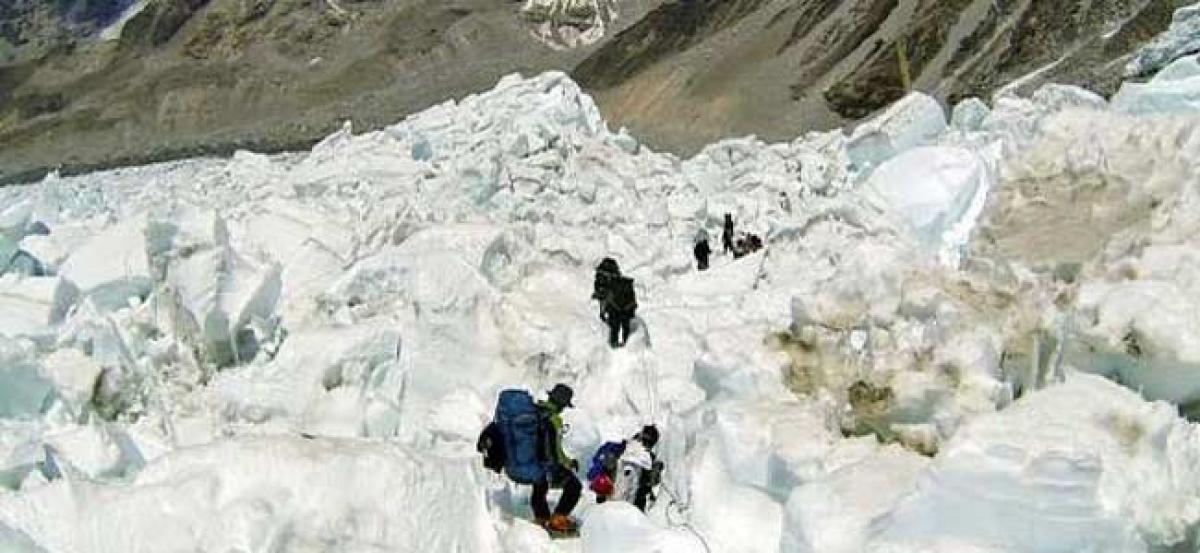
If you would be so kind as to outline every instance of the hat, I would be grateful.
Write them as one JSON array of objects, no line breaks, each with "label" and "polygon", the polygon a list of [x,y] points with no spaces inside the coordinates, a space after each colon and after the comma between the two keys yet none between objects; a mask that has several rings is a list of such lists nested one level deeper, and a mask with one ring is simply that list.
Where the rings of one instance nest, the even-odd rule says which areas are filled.
[{"label": "hat", "polygon": [[647,449],[652,449],[657,443],[659,439],[659,432],[654,425],[645,425],[635,437],[637,439],[642,442]]},{"label": "hat", "polygon": [[572,403],[573,391],[571,387],[561,383],[554,386],[548,393],[548,397],[551,402],[562,408],[574,407]]}]

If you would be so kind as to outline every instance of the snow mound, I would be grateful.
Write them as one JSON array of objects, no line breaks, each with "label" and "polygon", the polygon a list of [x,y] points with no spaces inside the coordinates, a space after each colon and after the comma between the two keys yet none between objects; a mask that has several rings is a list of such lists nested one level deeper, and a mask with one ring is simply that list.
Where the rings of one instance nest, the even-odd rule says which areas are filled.
[{"label": "snow mound", "polygon": [[[331,547],[343,551],[492,551],[498,546],[487,516],[480,471],[466,459],[450,460],[389,445],[335,440],[306,440],[299,438],[266,438],[225,441],[167,456],[147,466],[130,485],[114,488],[85,481],[59,480],[25,495],[0,497],[0,522],[48,549],[60,552],[271,549],[306,550]],[[48,511],[59,514],[49,519],[37,516]]]},{"label": "snow mound", "polygon": [[401,385],[396,365],[401,349],[400,336],[385,324],[364,323],[353,327],[310,331],[289,336],[275,358],[267,365],[246,367],[222,373],[213,384],[213,390],[220,400],[225,418],[232,422],[284,424],[284,428],[307,434],[331,436],[390,436],[395,430],[394,400]]},{"label": "snow mound", "polygon": [[900,215],[916,234],[919,240],[927,244],[940,245],[943,237],[953,224],[961,220],[978,191],[988,187],[986,168],[977,155],[965,149],[942,147],[924,147],[911,150],[883,163],[864,184],[868,192],[875,195],[883,208]]},{"label": "snow mound", "polygon": [[81,297],[87,298],[103,309],[116,309],[127,305],[130,298],[143,299],[149,295],[152,284],[145,237],[146,217],[139,217],[115,225],[102,232],[77,249],[62,265],[60,273],[64,283],[73,287]]},{"label": "snow mound", "polygon": [[1183,542],[1196,522],[1196,459],[1199,451],[1193,426],[1179,419],[1168,404],[1145,404],[1136,394],[1099,377],[1080,375],[1020,402],[1001,413],[980,418],[962,429],[918,481],[917,489],[874,526],[874,539],[883,544],[903,545],[911,550],[939,550],[938,541],[952,539],[973,546],[1025,551],[1106,550],[1130,551],[1169,547]]},{"label": "snow mound", "polygon": [[601,505],[589,511],[587,519],[580,530],[584,550],[593,553],[624,553],[677,551],[682,553],[707,551],[700,536],[693,534],[682,528],[665,530],[654,524],[642,513],[630,504],[621,502],[613,502],[608,504]]},{"label": "snow mound", "polygon": [[860,168],[875,166],[900,153],[915,146],[931,142],[946,130],[947,126],[945,111],[942,105],[931,97],[919,92],[912,92],[894,104],[877,117],[857,127],[849,137],[848,154],[851,161]]},{"label": "snow mound", "polygon": [[1147,83],[1125,82],[1113,99],[1113,108],[1122,112],[1134,114],[1173,113],[1194,112],[1200,105],[1200,64],[1194,57],[1179,59],[1166,67]]},{"label": "snow mound", "polygon": [[[877,448],[873,445],[862,452],[832,456],[838,463],[826,477],[798,487],[791,494],[787,503],[787,517],[780,548],[781,553],[819,552],[848,553],[864,550],[874,521],[888,513],[898,501],[913,490],[918,477],[929,464],[929,460],[897,447]],[[848,455],[846,461],[836,458]]]}]

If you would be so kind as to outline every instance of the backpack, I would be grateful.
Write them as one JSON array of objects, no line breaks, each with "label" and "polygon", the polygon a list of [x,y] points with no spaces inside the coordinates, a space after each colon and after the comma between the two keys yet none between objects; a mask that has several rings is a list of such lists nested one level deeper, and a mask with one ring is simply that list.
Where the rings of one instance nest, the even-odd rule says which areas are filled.
[{"label": "backpack", "polygon": [[595,273],[593,299],[602,300],[608,294],[612,281],[620,276],[620,270],[616,261],[611,258],[605,258],[597,267]]},{"label": "backpack", "polygon": [[601,474],[606,474],[611,477],[615,474],[618,462],[625,449],[625,442],[607,442],[600,447],[593,456],[587,473],[587,477],[589,481],[593,480]]},{"label": "backpack", "polygon": [[503,469],[510,479],[519,484],[532,484],[544,482],[551,462],[546,453],[548,419],[541,409],[537,407],[531,394],[524,390],[504,390],[500,394],[496,409],[493,423],[498,430],[504,453]]},{"label": "backpack", "polygon": [[477,441],[476,450],[483,455],[483,463],[486,468],[497,473],[502,473],[506,460],[505,442],[499,427],[495,422],[490,422],[482,431]]},{"label": "backpack", "polygon": [[636,296],[634,291],[632,279],[625,277],[618,277],[612,280],[609,298],[609,302],[612,307],[622,312],[627,312],[631,313],[636,310],[637,306]]}]

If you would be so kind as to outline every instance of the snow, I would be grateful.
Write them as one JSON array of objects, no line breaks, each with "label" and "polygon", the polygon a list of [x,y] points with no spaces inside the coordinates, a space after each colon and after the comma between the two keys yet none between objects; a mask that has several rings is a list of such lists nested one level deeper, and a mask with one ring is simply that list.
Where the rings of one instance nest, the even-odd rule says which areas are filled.
[{"label": "snow", "polygon": [[788,498],[786,524],[780,547],[781,553],[820,552],[847,553],[865,550],[865,542],[869,538],[872,523],[878,518],[887,514],[899,500],[912,491],[918,476],[930,464],[925,458],[895,446],[881,448],[873,444],[864,447],[850,443],[846,449],[867,449],[863,452],[852,452],[853,458],[834,468],[826,478],[797,487]]},{"label": "snow", "polygon": [[990,112],[990,109],[984,101],[976,97],[972,97],[964,100],[955,105],[952,112],[951,121],[951,127],[957,130],[970,132],[971,131],[979,131]]},{"label": "snow", "polygon": [[665,530],[653,524],[640,512],[630,504],[621,502],[613,502],[596,507],[590,511],[586,524],[581,531],[584,550],[595,553],[621,553],[633,551],[646,552],[678,552],[685,553],[706,551],[701,537],[690,533],[684,528]]},{"label": "snow", "polygon": [[900,215],[922,241],[931,244],[940,244],[942,235],[949,231],[952,224],[961,220],[977,190],[988,187],[985,165],[974,152],[960,148],[938,147],[923,147],[911,150],[887,161],[874,171],[864,185],[867,191],[878,199],[883,209]]},{"label": "snow", "polygon": [[[43,263],[45,276],[11,269],[0,286],[0,549],[64,552],[238,550],[641,552],[660,551],[1130,551],[1179,549],[1200,527],[1195,427],[1176,413],[1200,402],[1200,305],[1200,180],[1192,167],[1200,145],[1189,119],[1146,116],[1074,87],[1047,86],[1028,98],[1008,96],[956,105],[952,117],[932,98],[915,92],[853,132],[812,133],[778,145],[747,137],[713,143],[689,160],[654,152],[624,130],[611,133],[593,101],[562,73],[506,77],[492,90],[442,104],[378,132],[355,134],[348,125],[305,152],[183,161],[67,177],[1,190],[3,246]],[[500,390],[517,386],[541,395],[557,381],[575,386],[577,408],[566,411],[565,449],[585,466],[595,448],[655,422],[664,436],[656,451],[667,467],[657,501],[645,514],[620,501],[597,506],[588,492],[575,513],[582,525],[579,539],[553,539],[529,521],[528,491],[484,470],[473,447]],[[593,266],[610,255],[635,279],[640,308],[628,347],[611,351],[590,296]],[[718,237],[725,213],[766,242],[765,250],[737,259],[715,253],[711,270],[696,272],[690,250],[699,232]],[[1086,228],[1042,233],[1016,246],[1041,249],[1072,238],[1047,261],[1012,253],[1006,239],[1044,223],[1021,212],[1051,203],[1061,188],[1078,210],[1052,213]],[[1155,79],[1160,84],[1190,82],[1196,67],[1180,61]]]},{"label": "snow", "polygon": [[551,48],[562,50],[582,47],[596,43],[605,36],[607,28],[618,15],[619,0],[526,0],[521,9],[521,14],[533,36]]},{"label": "snow", "polygon": [[22,277],[15,274],[8,274],[0,278],[0,333],[13,337],[25,337],[35,339],[52,338],[56,333],[52,326],[61,321],[65,313],[63,307],[73,300],[73,290],[54,277]]},{"label": "snow", "polygon": [[[115,488],[85,481],[59,480],[18,497],[5,497],[0,504],[0,514],[12,528],[52,551],[149,551],[263,549],[306,550],[331,547],[343,551],[483,551],[496,549],[497,541],[487,517],[481,483],[469,459],[441,459],[393,445],[343,441],[314,441],[301,438],[272,437],[221,442],[171,454],[148,466],[127,487]],[[415,528],[453,527],[451,532],[416,532]],[[52,512],[58,516],[43,518],[37,514]]]},{"label": "snow", "polygon": [[89,240],[72,253],[62,266],[59,272],[64,284],[73,287],[82,296],[91,299],[102,309],[116,309],[127,304],[130,298],[143,298],[149,294],[151,286],[151,278],[144,235],[146,222],[145,217],[138,217],[112,226]]},{"label": "snow", "polygon": [[1138,114],[1169,113],[1187,113],[1195,110],[1200,104],[1200,64],[1194,57],[1180,59],[1170,64],[1147,83],[1125,82],[1113,99],[1114,108],[1125,113]]},{"label": "snow", "polygon": [[138,0],[130,4],[115,21],[100,31],[98,35],[100,40],[105,41],[111,41],[119,39],[126,23],[141,12],[149,4],[149,0]]},{"label": "snow", "polygon": [[852,162],[860,168],[875,166],[908,149],[932,141],[947,128],[945,108],[933,98],[920,92],[911,92],[875,118],[855,128],[849,139],[847,153]]},{"label": "snow", "polygon": [[1022,401],[1003,412],[983,417],[961,431],[918,480],[916,492],[905,497],[898,507],[876,524],[874,540],[915,550],[928,550],[939,540],[958,539],[963,545],[1025,551],[1105,550],[1134,551],[1171,547],[1188,538],[1184,529],[1193,526],[1199,513],[1194,494],[1197,445],[1194,426],[1179,419],[1168,404],[1148,404],[1132,392],[1100,378],[1081,375]]},{"label": "snow", "polygon": [[1180,56],[1195,52],[1200,45],[1200,5],[1194,4],[1177,9],[1173,14],[1171,23],[1168,29],[1140,48],[1125,66],[1125,77],[1131,77],[1147,75],[1169,64]]}]

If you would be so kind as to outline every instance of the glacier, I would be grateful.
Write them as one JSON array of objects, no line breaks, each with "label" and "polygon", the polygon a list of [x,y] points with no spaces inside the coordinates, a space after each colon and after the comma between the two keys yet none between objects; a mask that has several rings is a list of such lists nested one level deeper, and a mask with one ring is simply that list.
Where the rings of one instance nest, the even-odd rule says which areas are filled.
[{"label": "glacier", "polygon": [[[242,551],[534,551],[645,552],[1156,551],[1193,549],[1200,522],[1200,437],[1185,415],[1200,399],[1200,337],[1195,336],[1200,260],[1197,111],[1154,82],[1109,102],[1077,88],[1051,85],[1030,96],[964,100],[951,112],[919,92],[852,132],[815,132],[775,145],[749,137],[719,141],[688,160],[653,151],[623,129],[611,131],[593,100],[563,73],[505,77],[491,90],[438,105],[382,130],[357,134],[348,125],[305,152],[186,160],[65,177],[0,190],[0,253],[37,262],[6,268],[0,286],[0,549],[19,552]],[[579,538],[554,540],[529,521],[528,490],[483,469],[473,445],[501,389],[520,386],[541,394],[559,381],[576,387],[565,446],[583,465],[598,445],[658,423],[666,472],[658,500],[646,514],[619,503],[596,505],[585,492]],[[628,348],[609,350],[590,295],[592,268],[611,255],[636,282],[641,307]],[[737,260],[717,254],[710,271],[696,272],[690,248],[700,229],[717,236],[725,212],[767,247]],[[1183,83],[1195,73],[1181,64],[1158,78]],[[1074,211],[1050,211],[1061,198],[1076,199]],[[1172,116],[1128,106],[1170,105]]]}]

